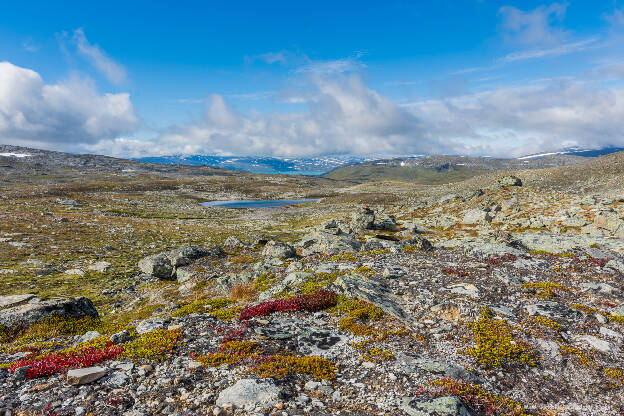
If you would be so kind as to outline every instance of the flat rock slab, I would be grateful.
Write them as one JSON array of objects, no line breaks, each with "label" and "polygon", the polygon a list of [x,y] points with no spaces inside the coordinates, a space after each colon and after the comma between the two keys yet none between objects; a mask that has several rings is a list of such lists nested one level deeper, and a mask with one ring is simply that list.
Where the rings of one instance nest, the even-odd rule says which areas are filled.
[{"label": "flat rock slab", "polygon": [[596,246],[603,250],[607,250],[615,253],[624,254],[624,240],[601,237],[596,237],[585,235],[565,235],[537,232],[533,233],[529,232],[525,232],[514,236],[529,250],[536,251],[543,251],[553,253],[562,253],[567,252],[575,248],[582,248],[587,249]]},{"label": "flat rock slab", "polygon": [[18,305],[0,310],[0,324],[6,327],[10,327],[14,325],[30,325],[35,322],[48,318],[53,315],[64,317],[78,318],[87,317],[98,317],[98,313],[91,300],[85,297],[47,300],[42,300],[37,297],[32,297]]},{"label": "flat rock slab", "polygon": [[483,382],[474,374],[457,365],[438,359],[421,356],[415,356],[403,353],[400,353],[397,357],[397,367],[406,374],[416,373],[420,371],[435,374],[439,376],[448,377],[458,380],[462,379],[474,383],[479,384]]},{"label": "flat rock slab", "polygon": [[399,297],[395,295],[384,285],[380,282],[374,280],[357,274],[347,274],[337,278],[333,285],[336,291],[352,297],[367,301],[379,307],[386,312],[401,319],[406,318],[406,313],[399,304]]},{"label": "flat rock slab", "polygon": [[454,396],[447,396],[430,399],[428,398],[407,398],[403,399],[400,408],[410,416],[429,416],[433,415],[438,416],[471,416],[471,414],[462,403],[460,399]]},{"label": "flat rock slab", "polygon": [[108,369],[103,367],[85,367],[87,368],[72,369],[67,372],[67,380],[68,384],[73,385],[81,385],[90,383],[95,381],[103,377],[107,374]]},{"label": "flat rock slab", "polygon": [[3,309],[18,306],[28,302],[37,297],[33,294],[25,294],[21,295],[0,296],[0,309]]},{"label": "flat rock slab", "polygon": [[255,379],[241,379],[235,384],[219,393],[216,403],[217,406],[223,406],[229,404],[239,408],[244,408],[251,409],[259,406],[273,408],[279,402],[281,395],[281,390],[273,382],[268,380],[264,381],[260,381]]},{"label": "flat rock slab", "polygon": [[545,301],[540,303],[525,305],[524,307],[525,311],[531,316],[539,315],[547,318],[556,320],[567,319],[577,319],[581,317],[581,313],[577,311],[559,303],[550,301]]}]

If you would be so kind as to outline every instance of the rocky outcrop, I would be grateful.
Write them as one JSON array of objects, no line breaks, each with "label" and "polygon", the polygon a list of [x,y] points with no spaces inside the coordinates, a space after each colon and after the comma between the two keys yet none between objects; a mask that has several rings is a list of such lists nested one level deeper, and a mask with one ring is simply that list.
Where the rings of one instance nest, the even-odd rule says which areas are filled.
[{"label": "rocky outcrop", "polygon": [[207,248],[196,246],[187,246],[167,252],[148,256],[139,261],[138,266],[143,273],[150,275],[162,280],[176,280],[176,272],[178,268],[186,266],[198,259],[208,256],[223,257],[224,253],[222,248],[218,246]]},{"label": "rocky outcrop", "polygon": [[71,318],[98,317],[98,313],[91,300],[85,297],[60,299],[44,300],[33,295],[18,295],[20,296],[0,297],[0,305],[5,305],[0,311],[0,325],[7,327],[16,326],[28,326],[34,323],[50,317],[54,315],[61,317]]},{"label": "rocky outcrop", "polygon": [[337,292],[352,297],[365,300],[379,307],[386,312],[401,319],[406,317],[406,313],[400,305],[398,297],[390,289],[380,282],[376,280],[356,274],[347,274],[337,278],[331,287]]},{"label": "rocky outcrop", "polygon": [[332,234],[321,231],[314,231],[303,238],[298,244],[302,249],[302,254],[305,256],[311,255],[316,253],[329,254],[337,254],[343,252],[355,252],[361,247],[362,243],[356,239],[352,234]]},{"label": "rocky outcrop", "polygon": [[274,240],[271,240],[265,244],[265,245],[261,254],[265,257],[277,258],[282,259],[291,258],[296,256],[296,249],[292,245]]}]

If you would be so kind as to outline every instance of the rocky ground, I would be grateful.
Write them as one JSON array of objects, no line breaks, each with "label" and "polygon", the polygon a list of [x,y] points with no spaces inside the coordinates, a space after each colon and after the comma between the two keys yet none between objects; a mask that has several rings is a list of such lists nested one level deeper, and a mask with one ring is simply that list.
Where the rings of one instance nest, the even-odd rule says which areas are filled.
[{"label": "rocky ground", "polygon": [[[603,167],[592,192],[573,192],[576,173],[573,167],[536,171],[483,177],[454,185],[429,187],[398,183],[358,185],[324,180],[255,175],[234,176],[110,178],[106,187],[90,179],[47,184],[6,180],[0,206],[0,277],[3,282],[0,303],[0,414],[10,415],[243,415],[624,415],[624,192],[613,186],[622,155],[598,159]],[[198,201],[231,198],[280,198],[321,196],[321,202],[275,209],[239,210],[199,207]],[[545,186],[559,177],[558,186]]]}]

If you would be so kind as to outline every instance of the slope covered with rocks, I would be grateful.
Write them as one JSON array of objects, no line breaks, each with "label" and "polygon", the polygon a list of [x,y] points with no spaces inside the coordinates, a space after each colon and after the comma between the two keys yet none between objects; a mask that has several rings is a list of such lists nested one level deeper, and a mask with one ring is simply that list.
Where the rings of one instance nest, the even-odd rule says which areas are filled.
[{"label": "slope covered with rocks", "polygon": [[[624,413],[624,195],[615,188],[609,193],[561,192],[561,188],[542,186],[524,170],[515,176],[496,175],[466,182],[461,187],[409,188],[409,184],[396,185],[397,198],[365,192],[362,188],[338,188],[319,203],[273,210],[231,211],[220,209],[205,211],[170,202],[162,191],[124,196],[136,200],[139,214],[115,217],[102,228],[94,222],[94,230],[119,229],[119,236],[109,233],[105,242],[84,241],[81,258],[63,262],[49,258],[36,265],[42,235],[58,238],[59,227],[75,227],[85,209],[119,195],[69,195],[81,205],[63,204],[50,197],[24,200],[34,209],[51,203],[63,210],[67,222],[53,221],[60,213],[33,216],[6,202],[1,214],[17,228],[16,218],[33,219],[38,231],[24,227],[18,233],[2,227],[1,247],[5,252],[0,269],[13,289],[0,298],[0,410],[3,414],[92,415],[224,415],[228,414],[317,415],[619,415]],[[74,291],[41,292],[36,281],[47,277],[81,282],[93,294],[86,298]],[[165,200],[161,204],[208,217],[155,219],[144,210],[156,195]],[[152,237],[159,243],[141,244],[150,224],[172,224],[172,234]],[[617,157],[607,155],[602,177],[618,176]],[[139,249],[126,248],[132,255],[119,253],[120,242],[129,236]],[[134,230],[121,234],[123,222]],[[28,274],[31,267],[48,274]],[[221,225],[208,233],[208,224]],[[360,201],[377,202],[365,207]]]}]

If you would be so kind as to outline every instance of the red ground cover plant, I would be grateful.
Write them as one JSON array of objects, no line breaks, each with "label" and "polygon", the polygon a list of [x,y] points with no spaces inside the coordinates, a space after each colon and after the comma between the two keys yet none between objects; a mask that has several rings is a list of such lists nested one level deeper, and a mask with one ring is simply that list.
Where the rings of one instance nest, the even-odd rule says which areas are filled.
[{"label": "red ground cover plant", "polygon": [[280,299],[268,301],[252,306],[243,310],[238,319],[242,321],[258,316],[265,316],[277,312],[300,311],[315,312],[335,306],[337,302],[337,295],[333,292],[325,290],[320,290],[310,294],[303,294],[287,299]]},{"label": "red ground cover plant", "polygon": [[103,347],[93,346],[86,349],[63,351],[31,359],[25,359],[14,364],[8,369],[14,373],[18,368],[27,367],[26,376],[28,378],[46,377],[60,372],[64,372],[69,368],[87,367],[115,358],[123,352],[123,345],[115,345],[109,342]]}]

